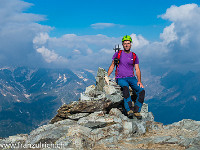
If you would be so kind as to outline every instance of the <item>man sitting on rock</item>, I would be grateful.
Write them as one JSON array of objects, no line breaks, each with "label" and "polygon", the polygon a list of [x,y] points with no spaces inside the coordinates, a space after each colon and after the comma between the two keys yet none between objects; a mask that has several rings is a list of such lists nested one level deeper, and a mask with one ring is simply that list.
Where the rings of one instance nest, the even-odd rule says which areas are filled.
[{"label": "man sitting on rock", "polygon": [[[142,118],[139,112],[140,112],[144,101],[145,93],[144,87],[142,83],[141,82],[141,74],[139,66],[139,61],[138,56],[134,53],[130,51],[131,47],[132,39],[130,36],[127,35],[122,38],[122,43],[124,50],[119,51],[114,54],[112,59],[113,59],[112,63],[109,68],[108,73],[109,77],[116,65],[116,69],[115,76],[117,84],[121,86],[123,90],[124,104],[124,106],[127,112],[129,118],[131,118],[134,116],[140,119]],[[136,102],[135,103],[133,108],[132,103],[132,102],[129,90],[129,85],[136,92],[137,96]],[[134,74],[134,68],[135,68],[137,79],[136,78]]]}]

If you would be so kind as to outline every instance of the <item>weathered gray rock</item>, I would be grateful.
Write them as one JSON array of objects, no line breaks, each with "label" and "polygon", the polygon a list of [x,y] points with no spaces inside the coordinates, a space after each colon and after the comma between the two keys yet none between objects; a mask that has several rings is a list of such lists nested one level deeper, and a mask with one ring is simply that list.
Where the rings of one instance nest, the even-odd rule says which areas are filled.
[{"label": "weathered gray rock", "polygon": [[95,140],[94,141],[99,143],[100,145],[103,141],[104,142],[108,139],[110,139],[112,137],[120,138],[119,136],[120,134],[123,130],[123,129],[122,125],[118,124],[112,124],[114,125],[105,126],[107,127],[92,130],[91,135],[91,139]]},{"label": "weathered gray rock", "polygon": [[67,119],[62,121],[61,121],[54,124],[45,125],[40,127],[35,130],[32,131],[28,137],[26,141],[26,144],[34,144],[38,143],[42,141],[43,142],[53,142],[53,143],[57,140],[63,136],[67,133],[69,127],[72,125],[76,124],[76,122],[72,120]]},{"label": "weathered gray rock", "polygon": [[61,119],[66,119],[73,114],[80,113],[92,113],[98,111],[105,111],[110,107],[112,106],[112,102],[108,100],[100,100],[96,101],[80,101],[74,102],[68,105],[65,104],[59,108],[58,113],[50,122],[50,123],[54,123],[60,120]]},{"label": "weathered gray rock", "polygon": [[172,138],[171,136],[163,136],[161,137],[156,137],[154,140],[153,138],[153,142],[156,144],[161,143],[167,143],[165,142]]},{"label": "weathered gray rock", "polygon": [[106,95],[106,98],[110,100],[112,103],[112,107],[117,107],[121,102],[123,98],[120,94],[117,94],[113,95]]},{"label": "weathered gray rock", "polygon": [[70,115],[69,114],[68,118],[73,120],[77,120],[84,117],[89,115],[89,113],[78,113]]},{"label": "weathered gray rock", "polygon": [[71,126],[68,131],[67,136],[69,136],[71,139],[71,141],[73,145],[76,149],[83,149],[87,147],[89,148],[92,143],[93,145],[93,141],[91,140],[90,139],[90,135],[92,130],[89,128],[83,126],[75,125],[73,126]]},{"label": "weathered gray rock", "polygon": [[103,88],[103,90],[106,94],[111,95],[113,95],[119,93],[120,91],[113,86],[111,85],[105,85]]},{"label": "weathered gray rock", "polygon": [[109,113],[109,115],[118,117],[119,118],[123,121],[131,121],[128,117],[123,114],[122,113],[119,109],[115,108],[112,108]]},{"label": "weathered gray rock", "polygon": [[154,121],[154,117],[152,113],[153,112],[144,112],[146,113],[141,112],[140,114],[142,115],[142,120],[145,121]]},{"label": "weathered gray rock", "polygon": [[200,133],[200,121],[196,121],[189,119],[184,119],[178,122],[173,123],[171,126],[175,126],[181,128],[181,129],[185,129],[195,131],[199,131]]},{"label": "weathered gray rock", "polygon": [[146,122],[144,121],[142,121],[134,119],[132,122],[133,126],[132,124],[133,130],[134,131],[136,127],[136,131],[135,132],[140,135],[147,133],[146,132]]},{"label": "weathered gray rock", "polygon": [[186,149],[187,150],[199,150],[200,147],[198,146],[192,146]]},{"label": "weathered gray rock", "polygon": [[73,139],[69,136],[62,136],[62,137],[58,139],[55,143],[56,144],[62,145],[62,147],[66,149],[69,148],[73,148]]},{"label": "weathered gray rock", "polygon": [[91,85],[91,86],[86,87],[85,94],[89,96],[95,96],[95,85]]},{"label": "weathered gray rock", "polygon": [[20,134],[16,135],[7,137],[9,138],[2,139],[0,140],[0,144],[4,144],[9,143],[7,144],[15,143],[15,144],[19,143],[23,143],[27,140],[28,136],[28,134]]},{"label": "weathered gray rock", "polygon": [[132,135],[136,130],[137,129],[133,127],[133,123],[131,122],[124,121],[123,124],[123,126],[124,134],[128,135]]},{"label": "weathered gray rock", "polygon": [[176,144],[180,141],[176,138],[173,137],[171,138],[170,139],[165,142],[171,144]]},{"label": "weathered gray rock", "polygon": [[114,121],[113,117],[111,117],[103,112],[104,111],[99,111],[101,112],[95,112],[91,114],[86,117],[82,118],[78,120],[77,124],[84,126],[91,127],[89,128],[94,128],[99,126],[99,127],[114,123]]},{"label": "weathered gray rock", "polygon": [[200,137],[194,137],[192,143],[192,145],[198,145],[200,148]]},{"label": "weathered gray rock", "polygon": [[97,122],[88,121],[88,122],[84,124],[84,126],[92,129],[102,128],[108,125],[108,123],[106,122],[101,122],[97,121]]},{"label": "weathered gray rock", "polygon": [[80,101],[88,101],[93,100],[91,98],[83,93],[81,93],[80,96]]},{"label": "weathered gray rock", "polygon": [[141,113],[148,113],[148,105],[149,104],[143,103],[143,105],[141,109]]},{"label": "weathered gray rock", "polygon": [[96,82],[96,90],[103,91],[103,87],[107,84],[106,83],[104,79],[105,76],[108,76],[106,71],[105,70],[105,69],[99,67],[98,69],[97,76],[96,78],[95,76]]},{"label": "weathered gray rock", "polygon": [[183,147],[189,148],[189,146],[191,146],[194,140],[193,138],[185,138],[183,137],[179,143],[180,146],[185,146]]},{"label": "weathered gray rock", "polygon": [[150,121],[151,122],[147,121],[147,125],[150,130],[162,130],[163,128],[163,124],[158,122]]}]

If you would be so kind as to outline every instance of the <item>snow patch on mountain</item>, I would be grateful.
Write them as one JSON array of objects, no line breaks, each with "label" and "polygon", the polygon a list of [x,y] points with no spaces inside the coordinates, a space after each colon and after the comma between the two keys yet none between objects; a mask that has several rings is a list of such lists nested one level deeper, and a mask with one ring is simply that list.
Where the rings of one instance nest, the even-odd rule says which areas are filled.
[{"label": "snow patch on mountain", "polygon": [[47,84],[45,83],[43,83],[42,86],[43,87]]},{"label": "snow patch on mountain", "polygon": [[196,101],[197,101],[197,97],[196,96],[192,96],[193,100]]},{"label": "snow patch on mountain", "polygon": [[28,100],[30,98],[31,94],[24,94],[24,95]]}]

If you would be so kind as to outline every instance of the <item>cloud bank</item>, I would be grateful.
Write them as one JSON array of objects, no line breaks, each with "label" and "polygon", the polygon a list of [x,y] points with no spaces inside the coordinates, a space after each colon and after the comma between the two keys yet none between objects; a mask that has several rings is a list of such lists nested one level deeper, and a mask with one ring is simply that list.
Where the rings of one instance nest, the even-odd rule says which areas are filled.
[{"label": "cloud bank", "polygon": [[171,25],[167,26],[160,35],[161,42],[152,42],[154,43],[149,42],[147,45],[136,50],[141,56],[145,64],[152,64],[149,66],[158,70],[162,68],[167,70],[169,69],[183,72],[188,71],[199,71],[200,59],[199,60],[200,54],[200,7],[195,4],[187,4],[178,7],[176,6],[172,6],[168,8],[165,14],[158,16],[164,19],[171,21]]},{"label": "cloud bank", "polygon": [[[99,34],[100,35],[90,35],[80,36],[73,34],[66,34],[61,37],[57,38],[55,37],[51,37],[46,33],[40,33],[35,37],[33,41],[36,51],[42,55],[47,63],[57,62],[60,66],[69,68],[74,69],[86,68],[93,69],[99,66],[103,65],[107,65],[111,63],[111,58],[114,52],[112,49],[113,49],[113,45],[119,43],[120,40],[121,42],[121,38],[111,38],[107,36]],[[48,57],[45,57],[44,54],[48,49]],[[52,61],[51,57],[55,59]]]},{"label": "cloud bank", "polygon": [[24,11],[32,6],[32,4],[23,1],[17,0],[1,0],[0,3],[0,62],[1,66],[18,65],[24,65],[29,64],[36,65],[40,65],[43,61],[42,57],[37,53],[33,47],[32,39],[39,33],[44,31],[47,32],[51,30],[51,27],[41,25],[37,22],[45,20],[45,16],[28,13],[24,13]]}]

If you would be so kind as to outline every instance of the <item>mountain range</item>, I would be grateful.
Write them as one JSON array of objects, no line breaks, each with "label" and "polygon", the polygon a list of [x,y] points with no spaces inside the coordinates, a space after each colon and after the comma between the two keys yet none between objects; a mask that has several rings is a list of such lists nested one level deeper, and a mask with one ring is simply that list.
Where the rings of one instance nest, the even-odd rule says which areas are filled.
[{"label": "mountain range", "polygon": [[160,79],[160,85],[164,87],[160,93],[147,102],[149,105],[149,110],[153,112],[155,116],[155,120],[161,122],[165,124],[170,124],[174,122],[179,121],[183,119],[187,119],[200,120],[200,114],[199,116],[200,110],[199,111],[200,103],[200,73],[189,72],[185,74],[177,73],[179,72],[171,72],[167,73],[162,77]]},{"label": "mountain range", "polygon": [[[86,87],[92,84],[95,84],[95,75],[92,71],[83,69],[78,71],[72,71],[68,69],[31,68],[27,67],[17,67],[15,68],[1,68],[0,71],[0,137],[5,137],[20,133],[27,133],[41,125],[46,124],[55,115],[58,108],[64,103],[68,104],[72,101],[76,101],[80,98],[80,93],[84,92]],[[166,124],[170,124],[184,119],[200,120],[199,114],[200,98],[200,91],[199,87],[200,83],[200,73],[188,72],[187,74],[183,74],[176,72],[168,72],[161,76],[156,76],[152,75],[148,72],[144,72],[142,80],[145,87],[146,95],[145,103],[149,104],[149,111],[153,112],[156,121]]]},{"label": "mountain range", "polygon": [[20,133],[26,133],[39,126],[46,123],[56,114],[56,110],[63,104],[66,103],[66,104],[74,100],[78,100],[80,93],[84,91],[85,87],[95,83],[94,75],[90,72],[85,70],[81,70],[75,73],[68,69],[52,69],[42,68],[36,69],[25,67],[17,67],[15,68],[4,68],[0,69],[0,137],[4,137],[15,134]]}]

